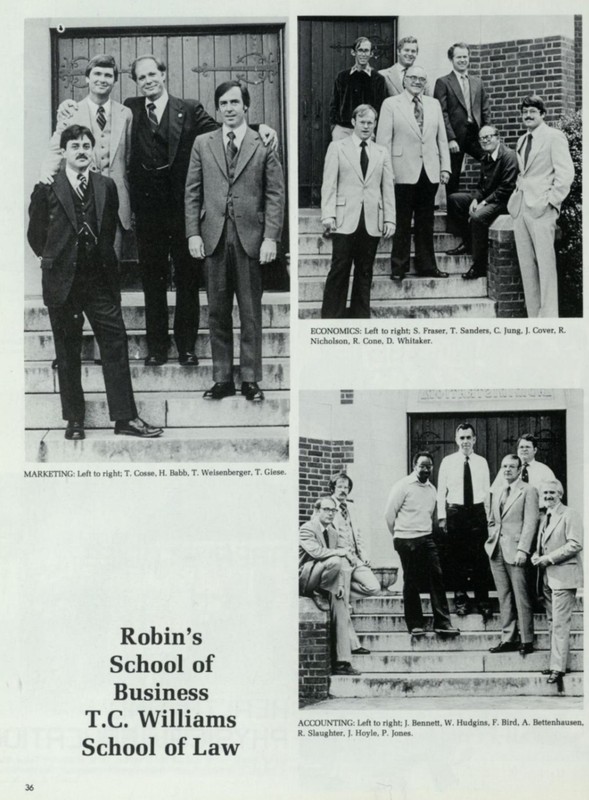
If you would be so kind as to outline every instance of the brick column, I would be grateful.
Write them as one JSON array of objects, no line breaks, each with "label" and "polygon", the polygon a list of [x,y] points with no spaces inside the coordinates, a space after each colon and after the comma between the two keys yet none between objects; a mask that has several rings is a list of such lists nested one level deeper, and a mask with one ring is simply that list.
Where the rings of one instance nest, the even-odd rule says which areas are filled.
[{"label": "brick column", "polygon": [[329,614],[319,610],[311,598],[299,597],[299,699],[303,704],[307,702],[316,702],[328,698],[329,680],[331,669],[329,622]]},{"label": "brick column", "polygon": [[497,317],[527,317],[526,313],[522,282],[516,250],[513,229],[513,219],[508,215],[500,215],[490,227],[489,234],[488,294],[489,298],[496,301]]}]

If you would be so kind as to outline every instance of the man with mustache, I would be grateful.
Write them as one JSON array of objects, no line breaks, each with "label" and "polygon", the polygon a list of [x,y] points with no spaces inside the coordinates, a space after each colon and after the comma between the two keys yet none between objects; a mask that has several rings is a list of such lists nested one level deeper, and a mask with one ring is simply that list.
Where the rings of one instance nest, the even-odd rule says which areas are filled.
[{"label": "man with mustache", "polygon": [[34,189],[29,210],[28,241],[41,262],[44,301],[48,308],[58,363],[59,384],[63,417],[67,422],[65,438],[74,441],[84,439],[85,403],[81,380],[81,354],[84,313],[90,322],[99,346],[110,418],[115,422],[115,434],[152,438],[162,435],[162,429],[151,426],[138,417],[129,370],[127,336],[121,312],[118,267],[114,246],[118,207],[117,189],[114,181],[91,170],[95,140],[92,131],[85,126],[71,125],[62,132],[60,142],[65,164],[51,185],[40,183]]}]

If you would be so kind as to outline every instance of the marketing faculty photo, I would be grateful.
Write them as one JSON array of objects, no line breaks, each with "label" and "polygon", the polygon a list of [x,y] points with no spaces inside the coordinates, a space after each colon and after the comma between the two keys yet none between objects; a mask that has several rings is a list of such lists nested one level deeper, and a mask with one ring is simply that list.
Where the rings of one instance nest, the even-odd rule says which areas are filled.
[{"label": "marketing faculty photo", "polygon": [[289,387],[289,244],[287,220],[287,96],[288,37],[286,20],[258,18],[217,24],[199,18],[127,22],[99,19],[79,23],[30,18],[25,24],[26,165],[25,170],[25,449],[28,462],[221,461],[282,461],[288,459]]},{"label": "marketing faculty photo", "polygon": [[404,16],[298,17],[299,252],[298,263],[299,317],[306,319],[430,318],[550,318],[582,316],[582,15],[526,16]]}]

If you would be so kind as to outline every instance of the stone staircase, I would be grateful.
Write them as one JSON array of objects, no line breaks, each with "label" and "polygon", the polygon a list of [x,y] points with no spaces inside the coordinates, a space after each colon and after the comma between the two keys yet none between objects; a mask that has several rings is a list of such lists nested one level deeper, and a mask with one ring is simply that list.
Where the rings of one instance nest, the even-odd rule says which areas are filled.
[{"label": "stone staircase", "polygon": [[[458,245],[459,239],[446,232],[446,213],[438,210],[435,216],[434,242],[438,269],[450,273],[448,278],[419,278],[414,273],[413,256],[411,260],[411,270],[400,285],[390,280],[390,263],[391,241],[381,240],[375,262],[371,296],[372,318],[445,318],[454,317],[487,318],[496,316],[496,303],[487,297],[487,278],[480,278],[470,281],[463,280],[461,274],[468,270],[472,262],[471,256],[450,257],[444,252]],[[332,244],[330,240],[323,237],[319,209],[300,209],[299,214],[299,246],[298,267],[299,289],[299,317],[304,318],[319,318],[325,281],[330,265]]]},{"label": "stone staircase", "polygon": [[[48,313],[40,297],[25,300],[25,445],[27,462],[81,462],[282,461],[288,459],[289,378],[289,294],[282,292],[265,292],[263,302],[263,387],[267,399],[261,404],[248,403],[240,394],[217,402],[203,400],[202,393],[213,384],[208,328],[208,308],[205,294],[201,293],[201,324],[196,351],[200,361],[198,369],[178,366],[175,346],[170,347],[168,364],[161,367],[144,367],[143,360],[146,354],[145,321],[142,291],[124,291],[122,295],[123,314],[128,336],[132,379],[140,417],[165,428],[162,438],[150,440],[113,436],[113,424],[109,419],[101,367],[94,363],[94,337],[87,323],[84,335],[82,377],[86,398],[86,440],[78,442],[65,441],[56,370],[51,367],[55,354]],[[168,296],[171,329],[176,294],[170,292]],[[234,324],[239,325],[238,311],[234,308]],[[239,330],[235,334],[237,354],[239,350]]]},{"label": "stone staircase", "polygon": [[[485,696],[507,697],[516,695],[537,696],[555,695],[557,691],[539,672],[549,664],[549,638],[545,614],[535,614],[535,652],[523,657],[517,651],[493,655],[488,649],[500,641],[500,628],[497,599],[493,598],[494,617],[485,624],[478,613],[459,618],[452,612],[452,624],[461,629],[461,636],[443,639],[432,631],[431,604],[428,596],[422,595],[422,607],[428,616],[425,637],[412,639],[407,631],[403,615],[403,601],[400,592],[354,601],[353,623],[362,645],[371,651],[370,655],[354,656],[354,666],[363,673],[359,676],[331,676],[329,696],[339,698]],[[571,696],[583,695],[583,597],[578,596],[573,614],[569,665],[572,671],[564,677],[565,694]],[[453,601],[449,595],[450,611],[454,610]]]}]

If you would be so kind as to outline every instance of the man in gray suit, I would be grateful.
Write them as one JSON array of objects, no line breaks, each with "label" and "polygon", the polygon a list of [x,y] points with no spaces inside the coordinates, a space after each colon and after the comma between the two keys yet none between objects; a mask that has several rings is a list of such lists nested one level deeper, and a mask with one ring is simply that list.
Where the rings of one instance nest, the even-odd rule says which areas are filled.
[{"label": "man in gray suit", "polygon": [[236,393],[233,372],[233,297],[237,296],[241,325],[240,363],[241,371],[241,393],[248,401],[261,402],[265,396],[258,384],[262,376],[262,285],[260,265],[274,261],[282,231],[285,197],[283,173],[275,151],[265,147],[259,135],[248,127],[245,116],[250,103],[249,91],[237,81],[226,81],[215,89],[215,105],[223,120],[223,128],[197,137],[192,148],[185,190],[185,219],[189,250],[194,258],[205,259],[214,384],[204,395],[208,399],[218,400]]},{"label": "man in gray suit", "polygon": [[[378,71],[385,79],[388,96],[394,96],[402,93],[404,89],[403,84],[403,80],[407,69],[415,63],[419,51],[418,40],[413,36],[407,36],[399,40],[397,47],[397,62],[388,68]],[[427,82],[424,91],[425,95],[431,96],[431,88]]]}]

